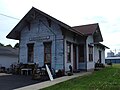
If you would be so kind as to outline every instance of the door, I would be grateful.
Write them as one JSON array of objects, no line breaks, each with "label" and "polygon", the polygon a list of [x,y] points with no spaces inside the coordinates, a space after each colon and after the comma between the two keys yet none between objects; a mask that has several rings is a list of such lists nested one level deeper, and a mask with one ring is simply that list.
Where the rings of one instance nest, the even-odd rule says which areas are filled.
[{"label": "door", "polygon": [[78,48],[78,63],[83,63],[84,61],[84,44],[80,44]]},{"label": "door", "polygon": [[51,44],[53,43],[49,42],[45,42],[44,45],[44,65],[47,64],[50,69],[51,67]]},{"label": "door", "polygon": [[76,45],[73,45],[73,71],[76,71],[77,69],[77,57],[76,50],[77,52],[76,48]]}]

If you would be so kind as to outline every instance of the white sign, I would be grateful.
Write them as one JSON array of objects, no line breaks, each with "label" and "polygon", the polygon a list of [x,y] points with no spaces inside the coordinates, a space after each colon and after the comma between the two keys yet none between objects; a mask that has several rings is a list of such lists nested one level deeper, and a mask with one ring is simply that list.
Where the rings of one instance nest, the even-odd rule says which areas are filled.
[{"label": "white sign", "polygon": [[39,41],[46,40],[50,39],[50,36],[41,36],[43,37],[40,36],[38,37],[32,37],[28,39],[31,41]]},{"label": "white sign", "polygon": [[51,81],[53,81],[53,77],[49,68],[47,64],[46,65],[47,72]]}]

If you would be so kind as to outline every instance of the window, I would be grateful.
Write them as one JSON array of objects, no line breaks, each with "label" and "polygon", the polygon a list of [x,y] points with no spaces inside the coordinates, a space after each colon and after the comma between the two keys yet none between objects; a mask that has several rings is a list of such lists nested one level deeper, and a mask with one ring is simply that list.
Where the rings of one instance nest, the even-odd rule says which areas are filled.
[{"label": "window", "polygon": [[99,49],[99,63],[101,63],[101,51]]},{"label": "window", "polygon": [[89,52],[89,61],[93,61],[93,46],[89,45],[88,44]]},{"label": "window", "polygon": [[67,42],[67,62],[70,63],[71,61],[71,43],[69,42]]},{"label": "window", "polygon": [[50,65],[51,61],[51,42],[45,42],[44,45],[44,63]]},{"label": "window", "polygon": [[34,54],[33,56],[34,51],[33,48],[34,48],[34,44],[33,43],[31,44],[27,44],[28,50],[28,63],[33,63],[34,61],[34,56],[33,58]]},{"label": "window", "polygon": [[80,44],[79,47],[79,62],[84,62],[84,44]]}]

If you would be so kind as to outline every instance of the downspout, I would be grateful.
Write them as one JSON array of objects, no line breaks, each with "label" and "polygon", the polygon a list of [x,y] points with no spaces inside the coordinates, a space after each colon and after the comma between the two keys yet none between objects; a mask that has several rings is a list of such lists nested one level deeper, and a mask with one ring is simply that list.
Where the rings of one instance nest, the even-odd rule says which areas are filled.
[{"label": "downspout", "polygon": [[19,51],[18,49],[19,54],[18,59],[18,64],[20,64],[20,39],[19,41],[19,49],[18,47]]},{"label": "downspout", "polygon": [[18,64],[22,63],[21,62],[20,57],[20,52],[21,48],[20,50],[21,46],[20,48],[21,42],[21,32],[19,32],[20,38],[19,37],[19,42],[18,55]]},{"label": "downspout", "polygon": [[56,34],[54,34],[55,40],[55,70],[56,68],[56,59],[57,61],[56,56]]}]

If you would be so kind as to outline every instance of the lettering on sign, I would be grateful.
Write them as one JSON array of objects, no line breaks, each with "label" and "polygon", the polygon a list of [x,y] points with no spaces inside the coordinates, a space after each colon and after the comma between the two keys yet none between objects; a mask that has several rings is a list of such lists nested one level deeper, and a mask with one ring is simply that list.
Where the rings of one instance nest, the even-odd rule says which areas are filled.
[{"label": "lettering on sign", "polygon": [[50,39],[50,36],[40,36],[38,37],[32,37],[28,39],[31,41],[41,41]]}]

